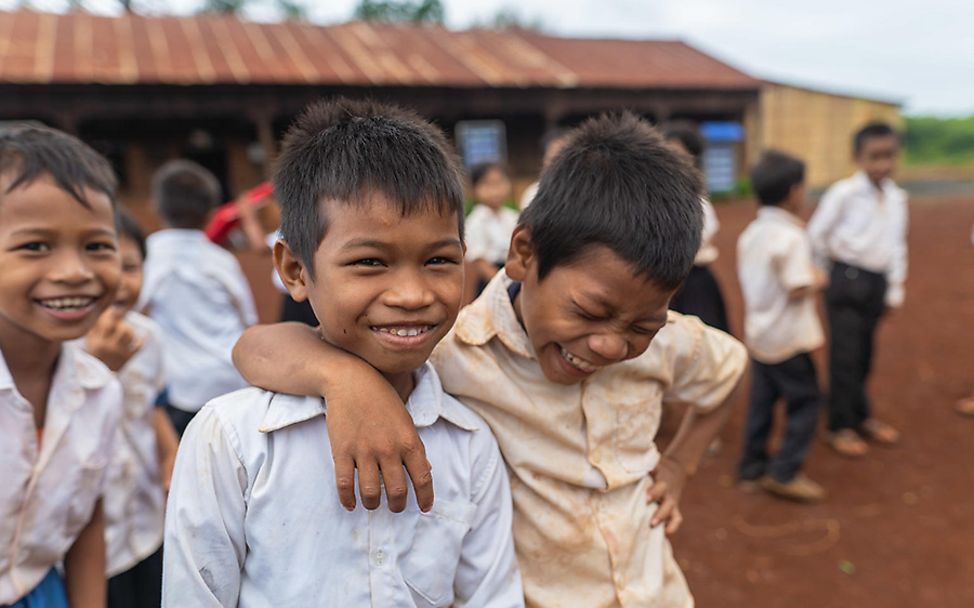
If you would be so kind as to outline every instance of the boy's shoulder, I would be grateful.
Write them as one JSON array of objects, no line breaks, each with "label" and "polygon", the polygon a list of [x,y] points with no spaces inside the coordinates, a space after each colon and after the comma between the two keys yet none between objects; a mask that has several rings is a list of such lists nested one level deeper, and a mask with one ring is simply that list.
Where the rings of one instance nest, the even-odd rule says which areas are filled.
[{"label": "boy's shoulder", "polygon": [[248,387],[212,399],[201,409],[200,413],[217,419],[223,427],[231,429],[237,436],[265,434],[324,415],[325,411],[321,398],[273,392],[256,387]]}]

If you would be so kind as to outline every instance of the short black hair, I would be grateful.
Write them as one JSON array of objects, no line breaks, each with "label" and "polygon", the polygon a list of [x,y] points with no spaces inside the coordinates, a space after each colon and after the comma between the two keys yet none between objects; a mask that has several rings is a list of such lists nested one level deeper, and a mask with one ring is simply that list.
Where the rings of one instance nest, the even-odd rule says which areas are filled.
[{"label": "short black hair", "polygon": [[106,195],[117,209],[117,180],[109,162],[90,147],[75,137],[60,131],[43,126],[23,125],[0,129],[0,175],[12,177],[3,195],[29,185],[39,178],[50,175],[58,187],[86,207],[90,206],[84,195],[84,190],[89,189]]},{"label": "short black hair", "polygon": [[859,155],[868,139],[893,136],[899,140],[899,134],[890,124],[880,121],[875,121],[867,124],[858,130],[853,137],[853,151],[855,156]]},{"label": "short black hair", "polygon": [[143,261],[147,258],[147,250],[145,233],[141,227],[131,214],[125,209],[120,207],[118,210],[118,218],[119,238],[125,237],[135,241]]},{"label": "short black hair", "polygon": [[702,225],[702,186],[700,174],[685,158],[669,148],[656,130],[646,121],[629,112],[615,115],[604,115],[587,120],[572,133],[566,146],[542,175],[535,201],[522,213],[520,221],[529,231],[538,256],[538,277],[541,281],[554,267],[575,261],[589,246],[601,244],[609,248],[634,267],[636,271],[666,289],[676,289],[688,274],[700,244]]},{"label": "short black hair", "polygon": [[195,162],[184,159],[170,160],[157,170],[152,179],[152,198],[155,209],[167,224],[176,228],[199,229],[203,228],[211,211],[221,202],[221,187],[215,176],[207,169]]},{"label": "short black hair", "polygon": [[680,142],[686,150],[693,158],[695,164],[699,164],[704,148],[704,142],[696,126],[692,122],[681,120],[669,122],[664,124],[662,128],[666,140],[675,140]]},{"label": "short black hair", "polygon": [[463,183],[457,159],[440,129],[409,110],[373,101],[338,98],[333,100],[313,103],[297,119],[285,136],[273,179],[275,194],[281,208],[281,235],[300,260],[312,271],[315,251],[328,230],[328,218],[322,205],[324,201],[353,205],[365,204],[372,193],[379,192],[397,204],[403,217],[430,211],[445,215],[456,214],[461,240],[463,236]]},{"label": "short black hair", "polygon": [[805,177],[805,164],[801,160],[782,152],[774,150],[768,150],[763,153],[758,162],[751,170],[751,184],[760,204],[764,206],[776,206],[781,204],[788,196],[793,187],[802,183]]},{"label": "short black hair", "polygon": [[501,163],[493,161],[489,161],[487,162],[482,162],[475,165],[469,170],[469,175],[472,186],[476,187],[487,175],[492,170],[498,170],[506,176],[508,175],[505,167]]}]

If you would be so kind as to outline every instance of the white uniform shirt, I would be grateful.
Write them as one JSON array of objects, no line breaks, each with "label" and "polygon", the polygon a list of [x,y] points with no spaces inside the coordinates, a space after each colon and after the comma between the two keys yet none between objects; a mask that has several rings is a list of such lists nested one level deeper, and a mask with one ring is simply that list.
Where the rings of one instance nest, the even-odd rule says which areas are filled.
[{"label": "white uniform shirt", "polygon": [[810,242],[800,219],[787,211],[777,207],[764,206],[759,209],[757,217],[744,231],[738,241],[738,273],[745,304],[745,341],[755,359],[766,364],[780,363],[798,354],[815,350],[823,344],[824,337],[815,306],[815,297],[811,296],[796,300],[790,299],[788,295],[791,290],[812,286],[815,281],[815,269]]},{"label": "white uniform shirt", "polygon": [[165,502],[160,476],[157,442],[153,420],[156,398],[165,385],[162,342],[159,327],[148,318],[138,313],[130,312],[124,318],[143,340],[143,346],[118,373],[124,396],[123,415],[108,473],[104,504],[106,527],[107,576],[111,577],[126,571],[154,553],[162,545]]},{"label": "white uniform shirt", "polygon": [[271,393],[253,388],[221,397],[207,405],[190,425],[179,450],[167,511],[163,605],[175,608],[228,606],[285,608],[290,607],[523,606],[523,595],[513,551],[511,494],[507,474],[494,438],[483,421],[443,391],[433,367],[428,364],[421,370],[407,405],[433,467],[435,502],[431,514],[421,514],[412,495],[404,513],[392,514],[385,504],[371,513],[359,505],[351,514],[339,504],[322,399]]},{"label": "white uniform shirt", "polygon": [[707,198],[701,198],[701,203],[703,211],[703,223],[700,247],[694,261],[695,266],[706,266],[716,261],[719,256],[718,248],[712,242],[719,229],[719,222],[712,203]]},{"label": "white uniform shirt", "polygon": [[815,253],[823,267],[831,259],[887,276],[886,305],[899,307],[905,298],[904,283],[907,273],[907,245],[906,240],[908,224],[907,194],[890,179],[883,181],[881,192],[873,185],[866,174],[862,171],[831,186],[823,196],[807,228]]},{"label": "white uniform shirt", "polygon": [[507,258],[512,234],[518,223],[518,213],[510,208],[503,207],[496,211],[484,205],[477,204],[466,219],[465,223],[466,259],[471,260],[483,259],[493,263],[503,263]]},{"label": "white uniform shirt", "polygon": [[0,353],[0,426],[4,442],[0,450],[0,604],[11,604],[30,592],[54,566],[61,562],[91,517],[96,502],[102,493],[107,466],[111,456],[122,403],[122,390],[110,371],[94,358],[72,344],[64,344],[51,384],[42,439],[39,446],[32,405],[18,392],[4,359]]},{"label": "white uniform shirt", "polygon": [[235,256],[209,241],[202,231],[169,229],[151,234],[147,241],[148,253],[140,305],[159,325],[163,332],[166,368],[169,376],[168,395],[171,404],[187,412],[195,412],[206,402],[218,396],[248,386],[232,363],[232,348],[245,328],[257,322],[256,311],[249,285]]}]

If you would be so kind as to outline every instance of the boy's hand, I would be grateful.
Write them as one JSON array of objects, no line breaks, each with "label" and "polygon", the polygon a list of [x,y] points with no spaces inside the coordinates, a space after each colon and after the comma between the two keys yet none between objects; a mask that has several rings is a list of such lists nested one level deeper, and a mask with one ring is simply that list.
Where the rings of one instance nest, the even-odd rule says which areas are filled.
[{"label": "boy's hand", "polygon": [[133,327],[124,321],[119,312],[110,308],[101,314],[93,327],[85,337],[85,350],[99,359],[114,372],[120,370],[143,345],[143,341],[136,333]]},{"label": "boy's hand", "polygon": [[652,473],[654,482],[647,492],[647,501],[651,503],[656,502],[659,506],[650,523],[653,528],[662,523],[666,523],[665,532],[668,535],[674,534],[682,524],[683,518],[678,505],[687,477],[687,473],[685,467],[669,456],[663,456],[657,467]]},{"label": "boy's hand", "polygon": [[370,373],[354,373],[343,382],[332,385],[327,395],[328,413],[326,418],[335,468],[336,480],[340,501],[347,510],[355,509],[355,470],[358,469],[359,493],[364,507],[371,510],[379,506],[382,486],[384,485],[390,511],[398,513],[405,509],[408,490],[406,470],[414,487],[417,502],[423,513],[430,510],[434,501],[431,467],[426,457],[424,446],[417,433],[411,417],[393,387],[369,367]]}]

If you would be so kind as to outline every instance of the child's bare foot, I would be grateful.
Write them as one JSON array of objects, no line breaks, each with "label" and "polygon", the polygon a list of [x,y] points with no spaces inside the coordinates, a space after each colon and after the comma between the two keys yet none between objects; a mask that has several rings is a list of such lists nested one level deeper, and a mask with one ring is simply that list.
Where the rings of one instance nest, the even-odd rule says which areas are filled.
[{"label": "child's bare foot", "polygon": [[974,395],[960,400],[955,405],[955,411],[960,414],[966,416],[974,416]]},{"label": "child's bare foot", "polygon": [[887,446],[892,446],[897,444],[900,439],[900,432],[887,423],[874,418],[869,418],[863,422],[861,429],[862,434],[867,438],[880,445]]},{"label": "child's bare foot", "polygon": [[823,487],[800,472],[794,478],[787,482],[781,482],[769,476],[762,479],[761,486],[764,490],[778,497],[805,503],[816,503],[825,500],[827,493]]},{"label": "child's bare foot", "polygon": [[857,458],[864,456],[868,453],[869,447],[853,429],[842,429],[829,435],[827,441],[828,445],[839,454],[846,457]]}]

